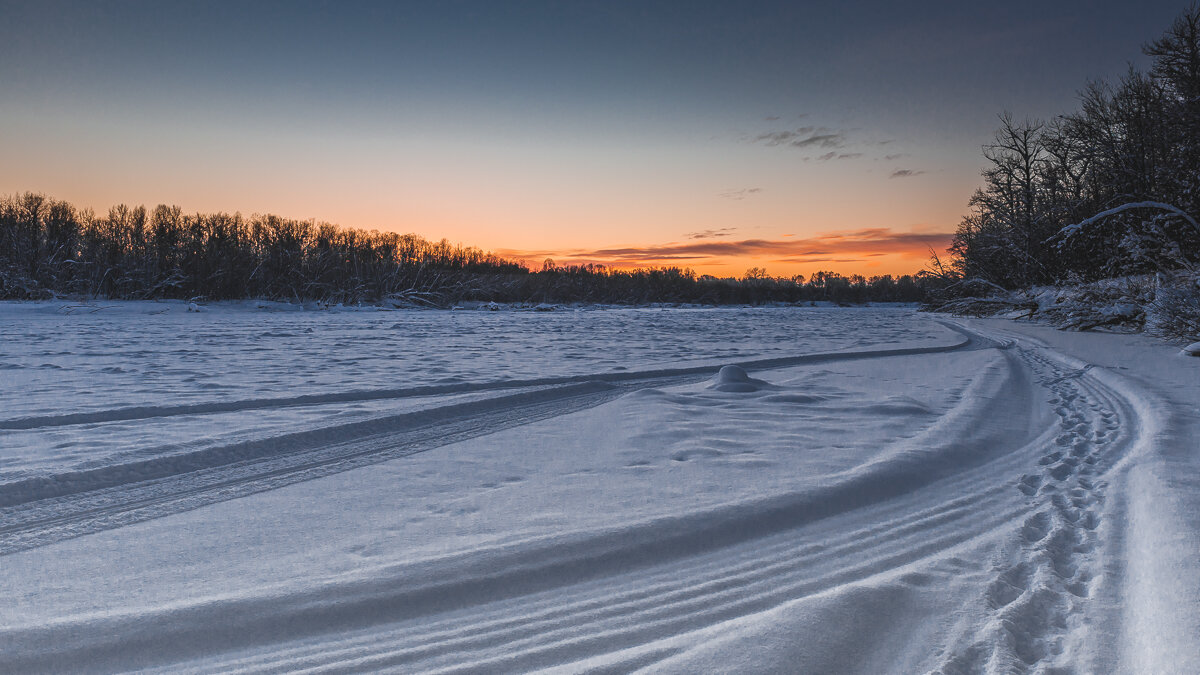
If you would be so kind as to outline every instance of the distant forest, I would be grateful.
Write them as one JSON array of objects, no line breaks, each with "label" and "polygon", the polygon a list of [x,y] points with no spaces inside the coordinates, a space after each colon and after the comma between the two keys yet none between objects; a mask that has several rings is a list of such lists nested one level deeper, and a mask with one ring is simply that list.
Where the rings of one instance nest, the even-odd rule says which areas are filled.
[{"label": "distant forest", "polygon": [[1150,272],[1196,271],[1200,256],[1200,154],[1200,7],[1194,4],[1176,19],[1162,37],[1143,47],[1152,62],[1148,73],[1131,68],[1117,83],[1093,82],[1080,91],[1080,110],[1047,121],[1017,121],[1005,113],[993,143],[984,147],[984,185],[971,197],[969,214],[960,222],[946,261],[935,256],[930,265],[946,280],[964,279],[1015,290],[1038,284],[1087,281]]},{"label": "distant forest", "polygon": [[548,260],[538,271],[478,249],[430,241],[415,235],[360,230],[269,215],[246,218],[238,214],[183,214],[179,208],[160,205],[150,212],[142,207],[115,206],[103,217],[36,193],[0,198],[0,299],[34,299],[61,296],[137,299],[169,298],[215,300],[253,298],[351,303],[389,301],[398,304],[443,307],[466,301],[549,303],[655,303],[746,304],[823,301],[843,303],[923,300],[929,275],[860,277],[821,271],[809,277],[773,278],[757,267],[738,279],[698,276],[691,270],[676,268],[617,270],[595,265],[557,266]]}]

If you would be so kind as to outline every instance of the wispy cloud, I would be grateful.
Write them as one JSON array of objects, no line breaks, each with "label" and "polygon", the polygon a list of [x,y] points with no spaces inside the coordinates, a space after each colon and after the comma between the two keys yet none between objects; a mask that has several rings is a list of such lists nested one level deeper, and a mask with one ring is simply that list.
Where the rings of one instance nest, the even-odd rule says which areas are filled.
[{"label": "wispy cloud", "polygon": [[726,191],[719,194],[719,196],[729,199],[736,200],[742,200],[754,194],[761,193],[764,189],[757,187],[753,187],[747,188]]},{"label": "wispy cloud", "polygon": [[863,156],[863,153],[857,152],[841,153],[833,151],[828,152],[815,158],[820,161],[839,160],[854,159]]},{"label": "wispy cloud", "polygon": [[[883,155],[884,148],[898,142],[893,138],[871,138],[861,128],[842,129],[808,124],[789,129],[768,131],[743,138],[750,142],[771,147],[784,147],[806,151],[802,156],[805,161],[814,160],[818,161],[847,160],[868,157],[877,161],[881,159],[891,161],[908,156],[908,153],[898,152]],[[778,116],[765,118],[768,122],[780,120]],[[917,175],[925,172],[915,171],[906,175]],[[800,118],[808,117],[802,114]]]},{"label": "wispy cloud", "polygon": [[953,233],[933,231],[929,228],[921,228],[908,232],[897,232],[887,228],[874,228],[828,233],[808,238],[724,240],[714,241],[734,228],[688,233],[689,241],[638,247],[620,247],[552,252],[497,251],[500,255],[537,262],[549,256],[565,264],[596,263],[617,267],[636,267],[704,261],[710,264],[720,264],[722,258],[738,258],[755,257],[797,263],[834,262],[846,263],[859,262],[885,255],[896,255],[915,260],[924,260],[930,247],[937,249],[945,248],[953,237]]},{"label": "wispy cloud", "polygon": [[845,142],[845,134],[839,131],[816,126],[804,126],[791,130],[775,131],[763,133],[754,138],[755,142],[760,142],[768,146],[783,146],[795,148],[842,148]]},{"label": "wispy cloud", "polygon": [[892,172],[889,177],[890,179],[905,178],[918,176],[927,173],[923,170],[903,169],[899,169]]},{"label": "wispy cloud", "polygon": [[723,228],[711,229],[685,234],[684,236],[689,239],[707,239],[727,237],[731,236],[738,229],[733,227],[727,227]]},{"label": "wispy cloud", "polygon": [[842,263],[858,263],[863,261],[857,258],[832,258],[810,257],[787,257],[770,260],[770,262],[779,263],[801,263],[808,264],[821,262]]}]

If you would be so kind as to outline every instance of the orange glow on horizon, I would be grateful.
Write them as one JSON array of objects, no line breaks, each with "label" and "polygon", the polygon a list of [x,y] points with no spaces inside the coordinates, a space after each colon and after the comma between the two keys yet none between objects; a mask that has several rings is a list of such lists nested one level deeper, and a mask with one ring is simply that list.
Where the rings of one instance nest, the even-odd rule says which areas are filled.
[{"label": "orange glow on horizon", "polygon": [[830,271],[848,276],[858,274],[865,276],[914,274],[927,266],[930,248],[941,254],[949,244],[953,235],[946,232],[927,231],[921,228],[910,232],[896,232],[887,228],[867,229],[824,233],[807,239],[785,234],[782,239],[758,239],[744,240],[706,239],[655,245],[606,248],[602,249],[528,250],[499,248],[493,252],[502,257],[518,261],[535,270],[542,267],[544,260],[549,259],[559,266],[594,264],[614,269],[632,269],[652,267],[675,267],[691,269],[699,275],[741,278],[750,267],[764,268],[773,277],[809,276],[816,271]]}]

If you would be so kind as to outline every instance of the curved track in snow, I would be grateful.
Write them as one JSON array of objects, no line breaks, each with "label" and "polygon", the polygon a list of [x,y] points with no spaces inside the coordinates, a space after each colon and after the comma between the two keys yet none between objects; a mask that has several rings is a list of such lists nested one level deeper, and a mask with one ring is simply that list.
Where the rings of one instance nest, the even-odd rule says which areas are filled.
[{"label": "curved track in snow", "polygon": [[[763,650],[734,665],[738,670],[902,672],[914,664],[943,674],[1104,671],[1116,658],[1111,635],[1120,633],[1121,572],[1112,559],[1122,528],[1107,520],[1111,473],[1138,449],[1153,421],[1112,378],[1036,343],[992,338],[955,326],[967,338],[955,346],[808,356],[742,364],[753,371],[817,362],[986,349],[999,352],[998,366],[977,374],[958,403],[922,432],[828,486],[628,526],[453,555],[428,566],[395,566],[368,580],[333,581],[300,591],[165,608],[156,616],[114,614],[28,629],[0,629],[0,667],[12,671],[43,671],[74,663],[101,670],[156,666],[202,672],[516,672],[549,669],[565,672],[698,671],[727,666],[730,652]],[[9,553],[422,451],[604,403],[635,389],[689,382],[713,373],[711,367],[520,383],[537,390],[231,447],[0,489],[0,553]],[[904,613],[931,613],[930,589],[953,585],[968,603],[938,622],[904,624]],[[854,643],[858,631],[917,641],[928,651],[908,662],[893,661],[897,642]],[[801,637],[823,616],[844,634],[780,650],[777,632]],[[113,411],[88,420],[131,419],[131,412]],[[305,405],[293,398],[252,405]],[[19,424],[71,424],[66,417]],[[173,414],[168,408],[138,414]],[[980,550],[989,562],[979,570]]]},{"label": "curved track in snow", "polygon": [[[428,450],[505,429],[593,407],[634,390],[694,381],[713,375],[715,366],[694,367],[501,382],[488,384],[368,391],[154,408],[134,408],[0,421],[0,429],[28,429],[299,406],[525,388],[529,391],[322,428],[173,455],[23,479],[0,485],[0,555],[173,513]],[[953,345],[815,354],[741,362],[737,365],[756,370],[845,360],[945,352],[981,346],[978,338],[968,337]]]}]

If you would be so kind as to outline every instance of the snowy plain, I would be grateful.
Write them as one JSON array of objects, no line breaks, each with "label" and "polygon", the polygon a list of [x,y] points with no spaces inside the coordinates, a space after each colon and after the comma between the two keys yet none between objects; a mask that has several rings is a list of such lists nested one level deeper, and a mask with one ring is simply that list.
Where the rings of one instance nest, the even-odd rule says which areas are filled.
[{"label": "snowy plain", "polygon": [[558,311],[299,311],[279,303],[215,305],[190,313],[184,303],[57,303],[0,304],[0,670],[7,672],[737,672],[988,673],[1189,672],[1200,659],[1200,414],[1200,360],[1138,335],[1066,333],[1006,320],[952,320],[900,308],[569,309]]}]

